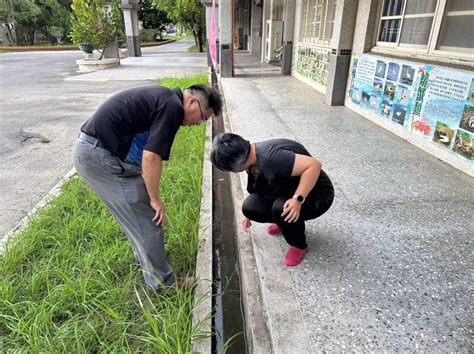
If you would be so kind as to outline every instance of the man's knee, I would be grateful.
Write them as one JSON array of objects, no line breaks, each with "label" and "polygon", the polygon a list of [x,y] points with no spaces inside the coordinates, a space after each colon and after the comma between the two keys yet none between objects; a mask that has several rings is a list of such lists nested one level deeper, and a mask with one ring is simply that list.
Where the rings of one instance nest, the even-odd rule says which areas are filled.
[{"label": "man's knee", "polygon": [[283,209],[284,203],[287,201],[283,198],[279,198],[275,200],[272,206],[272,210],[271,210],[273,218],[276,220],[280,219],[283,212]]},{"label": "man's knee", "polygon": [[242,205],[242,212],[244,216],[250,219],[254,219],[257,214],[259,209],[258,205],[252,196],[248,196],[244,201]]}]

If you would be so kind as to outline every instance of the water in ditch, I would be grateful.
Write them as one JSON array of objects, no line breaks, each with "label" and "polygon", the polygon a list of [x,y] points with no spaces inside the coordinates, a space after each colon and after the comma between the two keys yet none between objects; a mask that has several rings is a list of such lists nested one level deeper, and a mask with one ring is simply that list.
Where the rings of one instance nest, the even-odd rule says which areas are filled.
[{"label": "water in ditch", "polygon": [[[230,178],[228,174],[213,168],[212,176],[213,180],[213,277],[214,281],[213,298],[215,312],[213,324],[215,334],[213,338],[213,353],[247,353],[244,316],[240,285],[240,274],[236,236],[234,230],[234,212],[231,193]],[[222,119],[214,124],[214,135],[222,131]]]}]

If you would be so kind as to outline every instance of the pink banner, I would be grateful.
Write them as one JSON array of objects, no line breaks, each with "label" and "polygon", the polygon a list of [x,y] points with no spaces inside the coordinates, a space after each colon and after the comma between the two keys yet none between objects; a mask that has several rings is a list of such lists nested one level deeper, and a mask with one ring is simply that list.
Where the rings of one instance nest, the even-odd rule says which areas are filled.
[{"label": "pink banner", "polygon": [[208,36],[208,44],[211,58],[214,69],[218,68],[217,67],[217,57],[216,36],[216,7],[215,0],[213,0],[212,3],[210,21],[209,31]]}]

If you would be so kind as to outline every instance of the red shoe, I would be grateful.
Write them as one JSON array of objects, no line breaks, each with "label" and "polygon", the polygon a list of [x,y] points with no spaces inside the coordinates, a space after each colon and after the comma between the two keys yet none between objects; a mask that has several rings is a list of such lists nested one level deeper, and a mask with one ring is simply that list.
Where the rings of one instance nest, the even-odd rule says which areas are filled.
[{"label": "red shoe", "polygon": [[267,232],[268,234],[273,236],[281,234],[281,229],[276,224],[272,224],[267,227]]},{"label": "red shoe", "polygon": [[308,246],[304,249],[300,249],[293,246],[290,246],[288,250],[283,259],[284,263],[288,266],[295,266],[302,262],[308,250]]}]

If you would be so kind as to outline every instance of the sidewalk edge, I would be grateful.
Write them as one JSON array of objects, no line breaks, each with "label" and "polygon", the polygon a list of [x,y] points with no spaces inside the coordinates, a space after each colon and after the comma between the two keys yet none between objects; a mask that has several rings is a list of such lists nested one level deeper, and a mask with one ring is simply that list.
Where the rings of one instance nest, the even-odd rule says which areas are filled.
[{"label": "sidewalk edge", "polygon": [[[246,335],[248,350],[249,353],[274,353],[273,349],[264,300],[262,294],[261,284],[253,246],[251,237],[241,231],[240,224],[240,215],[237,211],[243,201],[244,195],[238,174],[230,173],[230,179],[234,212],[234,231],[236,236],[239,262],[241,285],[241,293],[244,310]],[[223,117],[225,132],[231,131],[230,124],[230,119],[225,100],[224,90],[219,80],[219,88],[224,102]]]},{"label": "sidewalk edge", "polygon": [[28,225],[29,221],[31,217],[50,203],[54,199],[59,196],[62,186],[73,177],[77,174],[75,168],[73,168],[63,176],[43,198],[32,208],[28,214],[19,221],[17,225],[3,236],[0,240],[0,253],[3,253],[5,246],[9,239],[13,237],[18,233],[24,230]]},{"label": "sidewalk edge", "polygon": [[212,334],[212,281],[213,277],[212,272],[212,190],[212,166],[209,158],[212,140],[212,122],[206,123],[206,131],[203,163],[202,192],[199,226],[199,245],[196,263],[196,274],[197,284],[195,289],[192,327],[198,333],[205,334],[206,336],[192,340],[191,345],[191,352],[206,353],[211,353],[212,349],[212,337],[207,335]]}]

